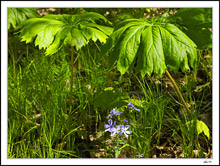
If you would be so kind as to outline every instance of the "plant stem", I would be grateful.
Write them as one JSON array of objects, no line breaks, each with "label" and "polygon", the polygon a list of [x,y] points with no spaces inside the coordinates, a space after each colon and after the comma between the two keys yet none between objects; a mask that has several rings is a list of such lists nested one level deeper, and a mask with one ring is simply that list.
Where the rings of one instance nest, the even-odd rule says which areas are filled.
[{"label": "plant stem", "polygon": [[185,101],[181,94],[181,92],[180,92],[178,87],[176,83],[168,71],[167,69],[166,72],[166,73],[168,77],[172,83],[175,89],[183,104],[186,111],[189,112],[189,110]]},{"label": "plant stem", "polygon": [[71,51],[71,74],[70,87],[70,104],[69,102],[70,106],[69,106],[71,110],[72,100],[72,96],[73,82],[73,60],[74,50],[74,46],[72,46]]}]

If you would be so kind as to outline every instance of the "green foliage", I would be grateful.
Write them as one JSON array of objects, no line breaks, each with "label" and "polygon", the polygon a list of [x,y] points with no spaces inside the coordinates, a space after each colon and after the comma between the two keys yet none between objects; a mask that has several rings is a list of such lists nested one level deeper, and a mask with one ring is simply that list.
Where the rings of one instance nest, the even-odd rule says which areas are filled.
[{"label": "green foliage", "polygon": [[100,19],[104,20],[106,22],[110,23],[105,17],[97,13],[89,12],[88,13],[73,15],[69,15],[65,14],[61,15],[47,15],[41,18],[33,18],[26,21],[20,32],[21,41],[26,41],[26,43],[32,42],[36,36],[35,42],[35,46],[39,45],[39,49],[46,48],[46,55],[51,55],[55,53],[64,45],[75,46],[78,51],[81,47],[85,46],[91,38],[96,43],[97,39],[101,42],[105,42],[107,38],[112,32],[112,28],[96,24],[94,21]]},{"label": "green foliage", "polygon": [[[196,123],[197,134],[199,135],[200,134],[203,132],[209,139],[210,136],[209,129],[205,123],[203,121],[197,120]],[[194,121],[194,120],[187,122],[187,125],[193,125]]]},{"label": "green foliage", "polygon": [[168,67],[172,70],[176,72],[180,69],[184,72],[188,71],[190,69],[188,65],[188,58],[190,63],[190,66],[194,68],[196,64],[197,55],[196,50],[196,46],[193,41],[189,38],[178,28],[174,25],[169,23],[162,23],[158,17],[150,20],[142,19],[128,19],[120,23],[116,28],[112,35],[108,39],[105,45],[101,49],[100,58],[108,54],[109,54],[110,58],[110,65],[113,65],[116,60],[118,60],[117,64],[117,68],[122,75],[130,70],[134,67],[135,61],[137,58],[137,65],[135,68],[136,73],[141,72],[142,77],[147,74],[150,75],[153,73],[157,75],[162,75]]},{"label": "green foliage", "polygon": [[185,33],[195,42],[198,48],[202,50],[203,49],[212,48],[212,30],[211,32],[212,24],[212,8],[183,8],[179,10],[178,11],[178,12],[170,17],[169,16],[170,21],[178,25],[182,30]]},{"label": "green foliage", "polygon": [[122,93],[119,89],[115,89],[111,87],[107,87],[109,88],[106,88],[102,91],[100,91],[95,94],[96,96],[94,100],[94,106],[96,107],[100,107],[105,109],[108,108],[119,107],[117,108],[127,105],[128,102],[127,102],[129,98],[128,93]]},{"label": "green foliage", "polygon": [[[109,70],[97,60],[102,42],[87,42],[91,40],[104,42],[105,38],[98,31],[102,32],[107,36],[112,33],[112,28],[101,26],[102,18],[95,23],[90,17],[85,17],[85,21],[78,21],[77,17],[63,14],[72,14],[86,12],[82,9],[62,8],[52,13],[62,15],[48,15],[41,18],[30,19],[30,25],[25,23],[24,41],[28,43],[33,41],[41,48],[40,52],[33,44],[20,43],[17,35],[11,35],[12,47],[15,53],[16,74],[14,78],[12,63],[8,60],[8,158],[88,158],[92,157],[105,158],[116,157],[137,158],[137,154],[143,154],[143,158],[162,157],[180,157],[191,158],[195,150],[206,153],[207,148],[212,148],[212,140],[205,137],[210,137],[211,124],[209,116],[212,102],[212,58],[211,50],[205,51],[200,50],[198,58],[198,74],[187,73],[183,76],[180,72],[173,74],[180,89],[184,93],[184,97],[190,105],[192,118],[180,113],[181,106],[176,100],[178,96],[170,89],[170,82],[163,76],[154,76],[150,78],[142,78],[134,74],[119,76],[115,69]],[[118,54],[129,55],[136,51],[135,56],[127,71],[135,67],[136,72],[141,61],[140,57],[146,60],[147,56],[142,57],[141,51],[147,54],[147,49],[152,53],[148,57],[153,58],[153,65],[163,52],[166,67],[172,68],[166,63],[174,64],[178,61],[180,70],[186,61],[180,62],[181,58],[169,63],[174,55],[170,55],[173,50],[167,51],[165,56],[165,49],[178,45],[182,56],[186,54],[193,66],[194,56],[190,59],[190,46],[185,48],[179,41],[189,42],[188,38],[180,37],[183,33],[179,29],[179,24],[169,24],[166,16],[155,20],[133,19],[122,22],[124,18],[141,18],[145,12],[141,9],[93,9],[89,10],[103,14],[110,12],[105,16],[114,23],[121,22],[105,46],[110,45],[110,49],[102,49],[102,53],[110,54],[110,64],[108,57],[101,62],[112,66],[119,58]],[[111,137],[105,132],[106,116],[114,107],[118,107],[117,111],[124,112],[119,116],[113,116],[114,120],[130,126],[132,133],[127,140],[120,140],[116,137]],[[70,67],[69,46],[73,43],[77,45],[80,50],[74,53],[75,58],[74,65],[79,62],[78,69],[74,70],[73,91],[73,104],[71,109],[69,103],[70,82],[69,77],[71,72]],[[71,36],[72,43],[70,44],[65,31],[69,32],[69,25],[76,33],[78,29],[85,39],[81,40],[80,35]],[[52,56],[45,57],[44,51],[45,47],[47,52],[61,50]],[[141,111],[127,109],[127,105],[130,101],[136,107]],[[206,136],[198,138],[203,131]],[[153,10],[149,8],[148,13],[154,14]],[[120,67],[124,65],[121,56]],[[186,127],[186,122],[193,125]],[[189,121],[199,117],[200,120]],[[208,157],[201,154],[199,158]],[[151,47],[145,44],[156,44]],[[129,50],[123,52],[121,48]],[[85,43],[86,40],[86,47],[81,46]],[[156,71],[153,66],[152,73]],[[156,10],[157,15],[162,15]],[[79,37],[80,40],[72,40]],[[144,69],[138,68],[144,73]],[[92,28],[96,29],[93,34]],[[9,35],[13,33],[9,30]],[[128,59],[130,65],[130,55]],[[128,119],[128,123],[123,122]],[[171,146],[173,150],[169,151]],[[162,49],[163,51],[155,52]]]},{"label": "green foliage", "polygon": [[33,18],[38,17],[40,16],[36,13],[36,9],[32,8],[8,8],[8,29],[10,29],[12,25],[13,28],[17,28],[21,26],[24,22],[25,21],[29,18]]},{"label": "green foliage", "polygon": [[209,129],[206,124],[202,121],[197,120],[197,133],[199,134],[203,132],[204,132],[205,135],[209,138],[210,135],[209,130]]}]

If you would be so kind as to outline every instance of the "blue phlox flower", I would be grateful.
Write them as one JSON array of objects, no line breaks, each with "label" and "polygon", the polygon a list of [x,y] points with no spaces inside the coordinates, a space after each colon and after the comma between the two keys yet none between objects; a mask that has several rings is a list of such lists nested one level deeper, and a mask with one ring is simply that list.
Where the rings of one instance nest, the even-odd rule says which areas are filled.
[{"label": "blue phlox flower", "polygon": [[111,132],[111,136],[115,135],[116,132],[117,134],[117,129],[114,127],[116,122],[115,120],[113,124],[112,118],[111,120],[110,118],[108,121],[109,124],[105,124],[104,126],[106,130],[105,131]]},{"label": "blue phlox flower", "polygon": [[[127,138],[128,138],[128,134],[131,134],[133,132],[129,130],[130,131],[126,131],[129,129],[130,125],[125,125],[127,126],[121,125],[119,125],[117,129],[118,131],[119,136],[120,135],[124,134],[126,137]],[[122,131],[119,131],[120,130]]]},{"label": "blue phlox flower", "polygon": [[127,123],[128,123],[128,120],[123,120]]},{"label": "blue phlox flower", "polygon": [[109,117],[112,118],[114,114],[115,115],[119,115],[123,112],[116,112],[117,107],[115,107],[115,109],[114,107],[112,111],[111,109],[109,116],[108,114],[108,119]]},{"label": "blue phlox flower", "polygon": [[128,109],[130,109],[130,107],[131,107],[137,111],[141,112],[140,111],[140,109],[138,109],[130,102],[132,101],[130,101],[127,106],[128,106]]}]

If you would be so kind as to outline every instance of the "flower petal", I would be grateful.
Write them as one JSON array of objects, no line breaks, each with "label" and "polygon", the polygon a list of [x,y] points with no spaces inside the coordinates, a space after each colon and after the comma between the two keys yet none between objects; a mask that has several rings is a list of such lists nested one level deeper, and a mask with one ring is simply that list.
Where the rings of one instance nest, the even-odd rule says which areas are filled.
[{"label": "flower petal", "polygon": [[135,107],[133,107],[135,110],[140,112],[140,109],[138,109]]},{"label": "flower petal", "polygon": [[113,122],[115,123],[111,126],[114,127],[116,122],[116,121]]},{"label": "flower petal", "polygon": [[116,106],[115,108],[113,108],[112,112],[111,110],[112,114],[114,114],[117,108]]},{"label": "flower petal", "polygon": [[125,132],[124,134],[128,140],[128,136]]},{"label": "flower petal", "polygon": [[122,131],[119,131],[118,134],[121,135],[122,135]]},{"label": "flower petal", "polygon": [[109,119],[108,122],[110,125],[111,127],[112,123],[112,119]]},{"label": "flower petal", "polygon": [[109,128],[105,130],[105,132],[108,131],[110,132],[110,128]]},{"label": "flower petal", "polygon": [[114,136],[116,132],[114,131],[110,133],[112,134],[109,136]]},{"label": "flower petal", "polygon": [[130,126],[131,125],[126,125],[125,128],[126,131]]},{"label": "flower petal", "polygon": [[108,124],[105,124],[104,126],[106,129],[110,127]]},{"label": "flower petal", "polygon": [[117,131],[118,133],[121,128],[121,125],[118,125],[117,129],[116,129]]},{"label": "flower petal", "polygon": [[126,134],[131,134],[133,132],[131,131],[126,131]]},{"label": "flower petal", "polygon": [[128,106],[128,108],[132,107],[134,105],[130,103],[132,102],[130,101],[127,106]]}]

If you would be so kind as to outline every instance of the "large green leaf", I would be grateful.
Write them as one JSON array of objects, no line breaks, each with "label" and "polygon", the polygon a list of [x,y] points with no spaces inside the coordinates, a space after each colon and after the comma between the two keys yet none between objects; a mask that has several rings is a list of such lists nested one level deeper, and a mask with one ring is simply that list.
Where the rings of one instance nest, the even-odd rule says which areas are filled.
[{"label": "large green leaf", "polygon": [[164,55],[162,45],[162,38],[160,34],[159,28],[155,26],[150,26],[144,30],[142,36],[142,41],[141,39],[142,44],[138,53],[138,58],[136,72],[141,72],[142,76],[143,76],[147,73],[149,76],[153,72],[160,75],[164,73],[166,68]]},{"label": "large green leaf", "polygon": [[26,41],[26,43],[32,42],[35,37],[36,37],[35,44],[36,46],[39,45],[39,49],[48,47],[53,41],[53,39],[57,32],[64,24],[62,21],[47,19],[49,18],[34,18],[27,20],[22,29],[21,30],[20,37],[21,35],[21,41]]},{"label": "large green leaf", "polygon": [[106,18],[101,15],[97,13],[90,12],[90,13],[79,14],[75,15],[66,15],[68,14],[60,15],[47,15],[41,18],[33,18],[26,21],[22,28],[20,32],[21,41],[26,41],[26,43],[32,42],[35,38],[35,46],[39,45],[39,49],[46,48],[46,55],[51,55],[55,53],[64,45],[75,46],[78,51],[80,49],[88,43],[90,39],[95,42],[98,40],[103,43],[105,42],[109,35],[113,32],[113,28],[108,27],[96,24],[94,21],[100,19],[104,20],[105,22],[109,22]]},{"label": "large green leaf", "polygon": [[39,16],[36,11],[36,9],[32,8],[8,8],[8,28],[9,30],[12,25],[13,28],[17,28],[23,24],[28,18],[32,18],[39,17]]},{"label": "large green leaf", "polygon": [[119,70],[123,73],[125,73],[128,69],[130,65],[134,61],[135,57],[136,54],[139,47],[140,41],[140,35],[144,28],[144,26],[132,26],[132,27],[128,29],[125,33],[125,35],[120,43],[119,54],[119,58],[117,68],[118,66],[118,70]]},{"label": "large green leaf", "polygon": [[[109,63],[109,67],[111,67],[115,61],[116,61],[118,56],[118,52],[120,52],[120,41],[122,40],[123,36],[122,34],[131,26],[133,26],[137,25],[137,22],[128,22],[132,19],[129,19],[129,21],[127,20],[124,21],[120,23],[118,27],[121,27],[119,28],[115,28],[118,29],[113,32],[115,33],[112,33],[104,45],[103,44],[99,57],[100,55],[100,59],[101,58],[106,55],[110,52],[112,51],[111,56]],[[142,21],[139,22],[142,23],[138,25],[147,25],[147,23]]]},{"label": "large green leaf", "polygon": [[[182,32],[179,28],[174,25],[169,23],[160,22],[159,23],[160,19],[155,18],[151,21],[144,19],[129,19],[124,21],[120,23],[104,45],[101,50],[100,57],[101,58],[104,56],[109,55],[110,60],[110,64],[114,64],[117,60],[117,68],[123,76],[124,72],[128,72],[131,67],[135,66],[136,73],[141,72],[142,77],[147,74],[150,75],[153,73],[157,75],[162,75],[168,67],[172,70],[176,72],[180,69],[184,72],[191,70],[188,64],[189,60],[191,68],[195,68],[197,56],[196,50],[196,46],[193,41]],[[136,67],[134,64],[136,59],[137,61]]]},{"label": "large green leaf", "polygon": [[177,24],[185,26],[200,26],[210,28],[212,27],[212,8],[180,8],[177,13],[170,17],[168,18],[176,22]]},{"label": "large green leaf", "polygon": [[210,137],[210,133],[209,129],[206,124],[202,121],[198,120],[196,120],[196,123],[195,121],[193,120],[190,121],[185,124],[190,125],[191,125],[191,128],[193,126],[194,122],[196,125],[197,134],[199,135],[200,134],[203,132],[208,138]]},{"label": "large green leaf", "polygon": [[179,9],[177,13],[169,18],[169,21],[175,24],[181,28],[183,32],[187,34],[196,44],[199,49],[203,49],[212,48],[212,30],[211,32],[212,24],[212,8],[181,8],[183,9]]}]

